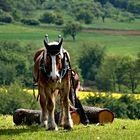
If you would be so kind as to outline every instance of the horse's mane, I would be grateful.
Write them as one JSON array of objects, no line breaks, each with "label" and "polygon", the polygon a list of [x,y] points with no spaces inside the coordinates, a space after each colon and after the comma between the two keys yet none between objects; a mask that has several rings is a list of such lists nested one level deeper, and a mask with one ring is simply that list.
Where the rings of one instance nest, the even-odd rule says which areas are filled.
[{"label": "horse's mane", "polygon": [[34,56],[34,63],[38,57],[41,53],[45,51],[45,48],[41,48],[39,49],[38,49]]}]

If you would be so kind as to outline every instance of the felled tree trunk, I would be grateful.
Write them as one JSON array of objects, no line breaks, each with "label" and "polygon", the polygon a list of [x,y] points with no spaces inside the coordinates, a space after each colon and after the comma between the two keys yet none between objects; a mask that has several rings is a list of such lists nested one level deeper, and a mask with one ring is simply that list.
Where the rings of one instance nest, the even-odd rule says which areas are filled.
[{"label": "felled tree trunk", "polygon": [[[35,123],[40,124],[40,115],[41,111],[39,110],[22,109],[21,109],[17,109],[13,115],[13,122],[17,125],[23,124],[30,125],[34,124]],[[74,124],[79,124],[80,122],[80,118],[79,114],[75,111],[71,111],[71,116]],[[60,116],[60,112],[56,112],[55,115],[55,120],[57,124],[58,124]]]},{"label": "felled tree trunk", "polygon": [[[93,107],[85,106],[83,106],[85,112],[88,118],[90,123],[104,123],[113,122],[114,116],[114,114],[109,109]],[[40,111],[38,110],[21,109],[17,109],[13,115],[13,122],[17,125],[23,124],[32,125],[30,124],[36,123],[40,124]],[[80,124],[80,115],[75,111],[71,111],[71,116],[74,124]],[[55,114],[55,120],[57,124],[58,124],[60,116],[60,113],[58,112],[56,113]]]},{"label": "felled tree trunk", "polygon": [[114,119],[114,115],[112,111],[106,108],[92,107],[87,106],[83,106],[85,112],[88,118],[90,123],[102,123],[100,124],[106,123],[110,123],[108,122],[112,123]]}]

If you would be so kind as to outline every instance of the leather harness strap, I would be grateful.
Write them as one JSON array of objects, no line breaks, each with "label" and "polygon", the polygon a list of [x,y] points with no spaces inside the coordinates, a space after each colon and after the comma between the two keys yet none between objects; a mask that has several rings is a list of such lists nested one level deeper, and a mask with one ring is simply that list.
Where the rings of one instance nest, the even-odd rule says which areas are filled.
[{"label": "leather harness strap", "polygon": [[[69,58],[68,54],[66,52],[62,53],[64,54],[63,61],[62,70],[60,72],[60,77],[58,78],[62,79],[65,75],[69,69],[71,72],[71,82],[73,90],[74,91],[69,93],[72,95],[69,95],[73,97],[72,99],[71,97],[71,102],[72,102],[75,108],[77,108],[77,112],[79,113],[81,121],[81,123],[85,124],[85,125],[89,123],[89,121],[86,114],[85,113],[83,108],[81,104],[79,99],[77,98],[74,84],[74,78],[72,73],[72,69]],[[44,61],[44,59],[43,57],[40,61],[39,65],[38,76],[37,74],[37,79],[34,78],[33,88],[33,94],[36,99],[35,95],[35,91],[34,88],[38,85],[35,83],[37,83],[39,79],[39,75],[40,71],[44,74],[47,79],[49,80],[49,74],[47,72],[47,67]],[[38,102],[39,94],[38,92],[37,100]]]}]

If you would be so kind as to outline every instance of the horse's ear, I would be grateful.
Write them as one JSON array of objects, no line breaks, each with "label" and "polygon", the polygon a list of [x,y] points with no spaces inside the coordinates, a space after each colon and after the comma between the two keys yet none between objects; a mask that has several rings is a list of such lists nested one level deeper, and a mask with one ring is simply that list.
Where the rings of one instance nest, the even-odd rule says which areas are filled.
[{"label": "horse's ear", "polygon": [[47,40],[44,40],[44,44],[46,48],[46,50],[49,46],[47,42],[45,41]]},{"label": "horse's ear", "polygon": [[62,37],[58,45],[61,49],[61,47],[63,42],[63,38]]}]

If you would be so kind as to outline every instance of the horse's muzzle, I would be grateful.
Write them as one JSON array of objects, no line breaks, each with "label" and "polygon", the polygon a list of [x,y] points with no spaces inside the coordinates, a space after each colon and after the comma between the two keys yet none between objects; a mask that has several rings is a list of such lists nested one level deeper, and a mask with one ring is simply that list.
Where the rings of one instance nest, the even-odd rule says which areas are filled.
[{"label": "horse's muzzle", "polygon": [[60,81],[60,77],[59,76],[53,77],[51,75],[50,79],[53,83],[54,82]]}]

